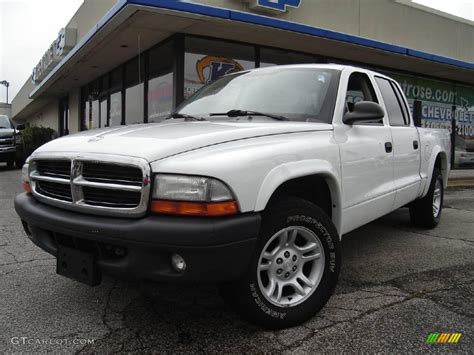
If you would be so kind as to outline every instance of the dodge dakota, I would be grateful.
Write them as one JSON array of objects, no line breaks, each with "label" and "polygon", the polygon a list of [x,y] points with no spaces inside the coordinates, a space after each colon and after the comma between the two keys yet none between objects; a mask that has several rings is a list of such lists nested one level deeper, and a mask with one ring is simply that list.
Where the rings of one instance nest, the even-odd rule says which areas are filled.
[{"label": "dodge dakota", "polygon": [[324,306],[335,288],[341,264],[340,242],[343,235],[401,207],[408,207],[412,223],[423,228],[432,228],[439,224],[450,165],[450,139],[448,131],[418,128],[414,125],[409,105],[399,85],[388,76],[351,66],[313,64],[272,67],[232,73],[206,85],[180,106],[164,122],[93,130],[57,139],[37,149],[23,166],[22,181],[25,192],[15,198],[15,207],[29,238],[37,245],[57,258],[56,273],[90,285],[98,285],[103,275],[132,279],[146,279],[160,282],[219,283],[223,298],[245,318],[262,326],[275,329],[293,326],[310,318]]}]

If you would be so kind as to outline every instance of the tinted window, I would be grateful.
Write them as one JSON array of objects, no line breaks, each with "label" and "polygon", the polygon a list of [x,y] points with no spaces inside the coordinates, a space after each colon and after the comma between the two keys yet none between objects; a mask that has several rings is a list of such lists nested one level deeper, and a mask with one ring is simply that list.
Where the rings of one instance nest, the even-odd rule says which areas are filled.
[{"label": "tinted window", "polygon": [[378,85],[381,92],[389,120],[391,126],[404,126],[405,124],[404,116],[401,108],[396,94],[389,80],[380,77],[376,77],[376,81]]},{"label": "tinted window", "polygon": [[373,87],[367,75],[362,73],[354,73],[350,76],[349,80],[346,97],[346,101],[351,111],[353,104],[359,101],[368,101],[377,102],[377,101]]},{"label": "tinted window", "polygon": [[250,72],[244,72],[223,77],[204,87],[180,107],[179,112],[185,114],[203,116],[208,116],[214,113],[224,113],[234,109],[256,111],[284,116],[293,121],[314,121],[330,122],[334,104],[339,72],[334,70],[327,69],[281,68],[283,69],[266,69]]},{"label": "tinted window", "polygon": [[12,128],[9,120],[7,116],[0,115],[0,129],[3,128]]}]

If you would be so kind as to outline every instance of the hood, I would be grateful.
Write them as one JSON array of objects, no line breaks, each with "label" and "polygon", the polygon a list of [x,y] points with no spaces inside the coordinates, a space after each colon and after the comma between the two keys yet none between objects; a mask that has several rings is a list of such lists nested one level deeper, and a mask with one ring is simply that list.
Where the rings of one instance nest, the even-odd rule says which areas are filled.
[{"label": "hood", "polygon": [[97,130],[87,131],[57,139],[46,144],[36,150],[34,154],[54,152],[110,154],[144,158],[150,162],[188,151],[212,145],[238,140],[262,136],[324,130],[332,130],[332,125],[323,123],[289,122],[231,122],[201,121],[185,122],[181,120],[168,120],[162,123],[115,127]]},{"label": "hood", "polygon": [[13,136],[15,132],[14,129],[6,128],[0,128],[0,138],[4,138],[7,137],[9,138]]}]

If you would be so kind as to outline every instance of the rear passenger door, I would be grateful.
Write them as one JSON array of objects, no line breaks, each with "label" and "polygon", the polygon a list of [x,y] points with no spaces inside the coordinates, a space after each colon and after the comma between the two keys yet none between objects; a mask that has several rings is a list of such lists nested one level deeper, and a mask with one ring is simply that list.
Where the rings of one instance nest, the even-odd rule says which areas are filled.
[{"label": "rear passenger door", "polygon": [[398,208],[412,201],[417,197],[421,181],[420,173],[420,143],[418,130],[414,125],[410,115],[407,103],[398,84],[394,81],[384,77],[376,76],[375,80],[381,93],[382,98],[389,120],[393,143],[394,171],[394,177],[395,187],[397,191],[394,203],[393,209]]}]

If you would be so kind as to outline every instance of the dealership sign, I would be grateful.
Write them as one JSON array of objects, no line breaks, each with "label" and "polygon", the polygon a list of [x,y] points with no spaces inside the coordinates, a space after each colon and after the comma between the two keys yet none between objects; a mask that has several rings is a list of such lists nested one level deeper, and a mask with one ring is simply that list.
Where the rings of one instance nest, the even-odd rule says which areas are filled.
[{"label": "dealership sign", "polygon": [[31,78],[33,83],[36,84],[42,81],[47,75],[66,55],[74,46],[76,43],[76,29],[72,28],[64,28],[60,30],[57,38],[50,46],[37,65],[33,69]]},{"label": "dealership sign", "polygon": [[289,7],[295,8],[299,8],[303,0],[245,0],[248,2],[251,9],[258,9],[269,12],[278,13],[287,12]]}]

